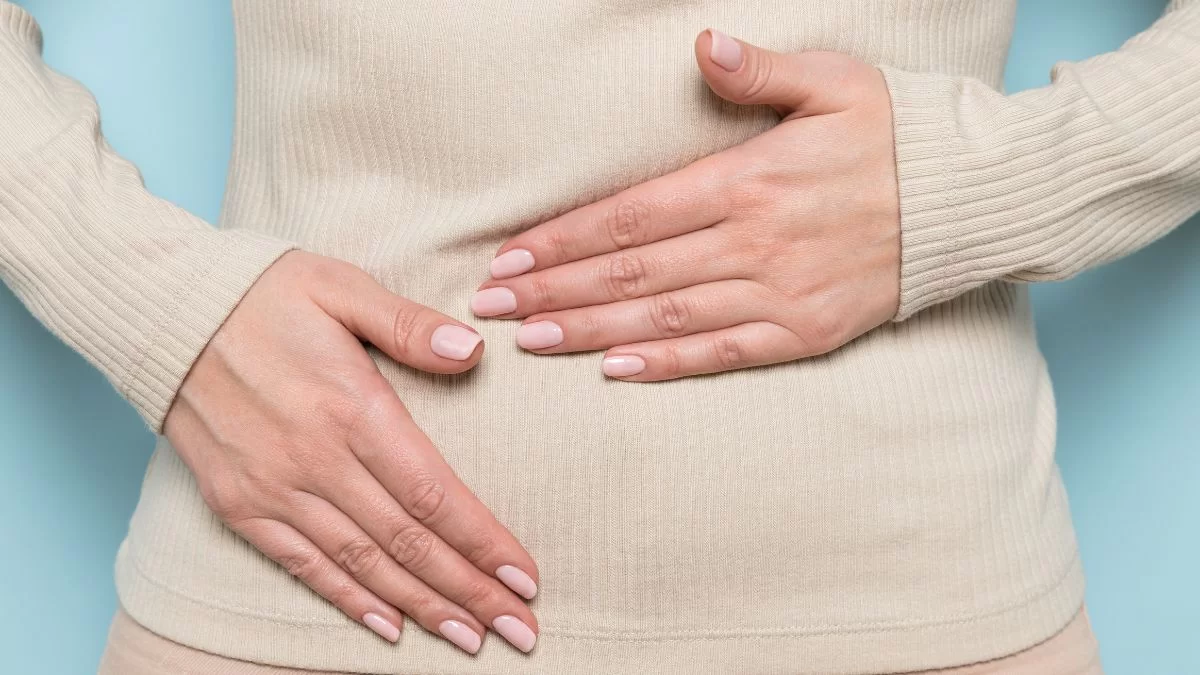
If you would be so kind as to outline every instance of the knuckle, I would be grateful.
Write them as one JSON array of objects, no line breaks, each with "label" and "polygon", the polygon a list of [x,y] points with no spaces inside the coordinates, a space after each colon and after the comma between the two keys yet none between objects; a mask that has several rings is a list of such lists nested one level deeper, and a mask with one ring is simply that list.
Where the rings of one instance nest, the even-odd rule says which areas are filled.
[{"label": "knuckle", "polygon": [[[781,234],[771,225],[762,225],[757,224],[723,232],[726,244],[745,268],[755,276],[760,277],[780,268],[784,262],[784,256],[795,249],[796,243],[786,234]],[[774,222],[789,222],[791,216],[777,216],[764,209],[757,207],[747,207],[743,209],[765,214],[763,218]]]},{"label": "knuckle", "polygon": [[[396,398],[395,389],[381,376],[377,375],[373,377],[359,378],[349,391],[329,396],[323,400],[319,409],[328,416],[333,428],[349,439],[361,435],[368,435],[372,425],[391,412]],[[329,453],[320,453],[327,457]]]},{"label": "knuckle", "polygon": [[601,313],[585,311],[576,314],[574,320],[577,324],[572,330],[572,336],[582,344],[591,344],[603,339],[610,324]]},{"label": "knuckle", "polygon": [[823,311],[814,314],[806,323],[804,332],[808,349],[814,354],[821,354],[835,349],[844,342],[845,330],[845,317],[839,313]]},{"label": "knuckle", "polygon": [[322,256],[306,257],[305,265],[301,268],[302,280],[319,286],[326,287],[344,284],[349,275],[353,274],[352,266],[338,259]]},{"label": "knuckle", "polygon": [[631,299],[642,295],[647,275],[646,264],[636,255],[615,255],[610,258],[603,276],[611,296],[619,300]]},{"label": "knuckle", "polygon": [[[764,211],[776,202],[772,202],[773,193],[771,189],[760,177],[757,173],[741,174],[730,180],[725,196],[728,201],[727,212],[736,213],[758,213]],[[739,239],[739,244],[758,241],[754,239],[746,241]]]},{"label": "knuckle", "polygon": [[337,607],[348,607],[352,604],[355,597],[359,592],[359,588],[348,582],[342,582],[334,585],[327,590],[323,596]]},{"label": "knuckle", "polygon": [[663,293],[655,297],[651,310],[651,321],[659,334],[670,337],[678,336],[687,332],[691,322],[691,313],[690,309],[685,301],[671,293]]},{"label": "knuckle", "polygon": [[356,391],[351,395],[347,405],[350,412],[351,428],[357,431],[363,430],[369,425],[375,423],[396,411],[398,399],[395,388],[381,375],[377,373],[372,376],[364,378],[355,385]]},{"label": "knuckle", "polygon": [[439,514],[445,501],[445,489],[441,482],[430,476],[423,476],[416,479],[407,493],[408,500],[405,508],[413,517],[424,523],[434,520]]},{"label": "knuckle", "polygon": [[410,307],[401,306],[396,308],[392,323],[392,336],[394,348],[397,356],[406,357],[412,350],[414,340],[420,324],[420,311]]},{"label": "knuckle", "polygon": [[492,537],[485,535],[474,537],[464,553],[468,561],[477,566],[492,558],[496,550],[496,545],[495,541]]},{"label": "knuckle", "polygon": [[321,568],[321,563],[319,557],[313,553],[307,552],[299,552],[282,557],[279,562],[290,575],[310,585],[317,577]]},{"label": "knuckle", "polygon": [[723,336],[715,339],[712,344],[713,354],[716,361],[723,368],[727,370],[737,369],[747,365],[745,350],[739,341],[733,337]]},{"label": "knuckle", "polygon": [[328,444],[300,440],[281,452],[286,461],[280,463],[279,470],[291,487],[302,488],[298,493],[293,493],[285,489],[283,503],[289,503],[308,488],[326,483],[327,478],[338,475],[345,470],[343,454]]},{"label": "knuckle", "polygon": [[604,217],[604,227],[614,246],[618,249],[624,249],[640,245],[644,241],[649,224],[651,208],[647,203],[641,200],[627,198],[619,201]]},{"label": "knuckle", "polygon": [[786,283],[777,283],[774,290],[783,302],[791,304],[799,304],[803,306],[810,306],[815,303],[819,303],[821,290],[818,282],[805,278],[799,278]]},{"label": "knuckle", "polygon": [[550,308],[555,306],[555,299],[556,295],[550,282],[544,275],[534,274],[529,279],[529,289],[537,308]]},{"label": "knuckle", "polygon": [[212,482],[202,489],[202,495],[210,510],[227,523],[234,523],[242,519],[246,514],[247,501],[244,493],[236,481],[225,479],[220,479]]},{"label": "knuckle", "polygon": [[271,467],[263,466],[253,471],[263,475],[252,478],[257,501],[263,512],[279,508],[280,505],[287,504],[293,499],[294,491],[290,484],[291,476],[285,463],[282,467]]},{"label": "knuckle", "polygon": [[573,256],[570,255],[570,247],[564,233],[556,229],[552,229],[544,235],[542,243],[543,247],[550,251],[553,260],[562,261],[570,260]]},{"label": "knuckle", "polygon": [[741,253],[742,258],[741,262],[751,269],[758,270],[768,269],[772,262],[778,260],[779,251],[779,247],[772,242],[757,241],[748,244],[742,248]]},{"label": "knuckle", "polygon": [[498,603],[498,599],[496,590],[491,584],[481,581],[475,581],[466,585],[461,594],[458,602],[467,609],[475,609],[492,606]]},{"label": "knuckle", "polygon": [[336,559],[339,566],[346,571],[354,578],[361,581],[368,577],[380,562],[382,555],[379,547],[372,542],[361,540],[353,540],[344,545],[338,553]]},{"label": "knuckle", "polygon": [[667,343],[663,348],[657,359],[660,371],[664,377],[669,378],[678,377],[682,371],[682,357],[678,345]]},{"label": "knuckle", "polygon": [[322,411],[335,429],[347,431],[359,428],[362,424],[366,411],[362,402],[354,397],[340,393],[326,397],[318,403],[318,410]]},{"label": "knuckle", "polygon": [[400,529],[392,538],[388,547],[388,552],[391,557],[406,568],[420,568],[429,558],[435,544],[432,532],[423,527],[416,525],[410,525]]},{"label": "knuckle", "polygon": [[404,606],[400,608],[405,613],[415,617],[427,617],[433,615],[441,609],[442,603],[439,597],[433,594],[422,592],[414,595],[404,603]]},{"label": "knuckle", "polygon": [[770,85],[773,77],[773,61],[769,58],[757,58],[755,62],[752,75],[748,81],[743,92],[744,97],[748,99],[756,99],[765,92]]},{"label": "knuckle", "polygon": [[354,385],[354,396],[358,399],[353,403],[360,419],[367,415],[386,410],[397,400],[397,394],[391,383],[379,373],[377,372],[370,376],[359,379]]}]

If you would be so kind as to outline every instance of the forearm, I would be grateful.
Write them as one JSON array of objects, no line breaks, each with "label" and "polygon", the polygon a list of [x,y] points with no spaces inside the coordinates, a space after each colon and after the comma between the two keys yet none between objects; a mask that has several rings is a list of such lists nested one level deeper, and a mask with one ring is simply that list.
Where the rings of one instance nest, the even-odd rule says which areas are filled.
[{"label": "forearm", "polygon": [[0,277],[47,327],[97,366],[134,405],[153,429],[158,430],[182,379],[210,337],[259,274],[291,245],[247,232],[220,232],[175,206],[148,193],[136,168],[116,154],[101,136],[96,101],[82,85],[49,69],[40,59],[41,34],[27,12],[0,1],[0,156]]},{"label": "forearm", "polygon": [[1061,279],[1135,251],[1168,232],[1200,209],[1200,1],[1177,0],[1157,23],[1116,51],[1078,63],[1057,64],[1049,87],[1005,96],[970,78],[908,73],[883,68],[893,95],[900,193],[903,259],[900,319],[991,280],[1030,281]]}]

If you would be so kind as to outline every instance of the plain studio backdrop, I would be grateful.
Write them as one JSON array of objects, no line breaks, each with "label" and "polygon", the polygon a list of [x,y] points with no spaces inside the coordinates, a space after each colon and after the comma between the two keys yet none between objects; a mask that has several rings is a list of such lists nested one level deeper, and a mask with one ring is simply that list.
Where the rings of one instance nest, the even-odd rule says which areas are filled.
[{"label": "plain studio backdrop", "polygon": [[[1067,484],[1089,582],[1088,603],[1109,675],[1182,675],[1199,673],[1200,585],[1196,561],[1200,553],[1200,355],[1200,219],[1195,219],[1140,253],[1072,280],[1035,288],[1039,338],[1053,376],[1060,414],[1058,458]],[[95,671],[115,604],[112,561],[133,509],[153,437],[101,376],[41,327],[6,289],[0,288],[0,572],[5,611],[0,616],[0,672],[74,675]],[[100,100],[104,130],[114,146],[141,168],[150,190],[213,222],[218,214],[231,142],[234,74],[232,19],[228,0],[22,0],[45,30],[47,62],[86,84]],[[1009,92],[1044,85],[1055,60],[1077,60],[1116,48],[1159,16],[1165,0],[1022,0],[1006,81]]]}]

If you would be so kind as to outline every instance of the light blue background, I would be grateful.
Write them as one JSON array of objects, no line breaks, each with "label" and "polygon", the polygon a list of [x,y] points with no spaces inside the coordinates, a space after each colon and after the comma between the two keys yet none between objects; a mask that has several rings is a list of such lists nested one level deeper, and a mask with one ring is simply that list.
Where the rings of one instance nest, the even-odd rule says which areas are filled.
[{"label": "light blue background", "polygon": [[[1040,339],[1054,377],[1060,410],[1060,461],[1068,487],[1090,583],[1088,601],[1109,675],[1178,675],[1200,673],[1200,651],[1195,649],[1200,597],[1197,559],[1200,555],[1200,409],[1200,220],[1195,219],[1144,252],[1065,283],[1035,289]],[[0,620],[0,672],[56,675],[94,672],[115,603],[111,564],[135,503],[152,439],[133,412],[95,371],[41,328],[6,289],[0,288],[0,579],[5,594]],[[46,60],[88,85],[100,100],[107,138],[143,170],[150,189],[211,221],[216,218],[223,189],[232,126],[233,66],[231,13],[227,2],[170,0],[24,0],[46,31]],[[1046,84],[1050,65],[1114,49],[1159,16],[1164,0],[1022,0],[1007,82],[1010,91]]]}]

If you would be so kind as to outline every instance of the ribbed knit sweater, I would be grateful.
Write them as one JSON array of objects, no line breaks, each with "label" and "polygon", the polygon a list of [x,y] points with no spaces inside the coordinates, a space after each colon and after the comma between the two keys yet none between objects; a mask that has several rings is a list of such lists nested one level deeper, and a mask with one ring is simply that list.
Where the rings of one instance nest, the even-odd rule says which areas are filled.
[{"label": "ribbed knit sweater", "polygon": [[[25,11],[0,1],[0,276],[51,330],[95,364],[157,431],[189,366],[259,273],[295,246],[356,263],[393,291],[473,323],[490,344],[482,365],[468,377],[415,373],[374,352],[377,364],[450,463],[539,561],[542,585],[533,605],[543,630],[530,656],[493,637],[474,658],[413,624],[391,645],[348,619],[223,526],[207,509],[188,470],[165,438],[158,443],[116,572],[120,601],[134,618],[162,636],[214,653],[272,664],[374,673],[877,673],[950,666],[1013,653],[1064,627],[1082,603],[1083,578],[1055,456],[1055,410],[1050,380],[1036,343],[1025,281],[1063,278],[1134,251],[1200,210],[1200,2],[1175,0],[1161,20],[1115,53],[1056,67],[1049,87],[1007,96],[999,92],[1013,22],[1014,0],[609,0],[442,2],[236,0],[238,86],[235,144],[220,230],[147,193],[137,171],[100,136],[96,103],[83,86],[42,64],[40,30]],[[842,50],[882,67],[893,99],[902,227],[902,305],[895,320],[826,356],[771,367],[649,385],[603,379],[596,354],[538,356],[515,347],[513,322],[474,320],[466,307],[499,244],[533,224],[752,137],[778,122],[772,110],[724,104],[708,91],[693,62],[692,39],[710,25],[771,50]]]}]

